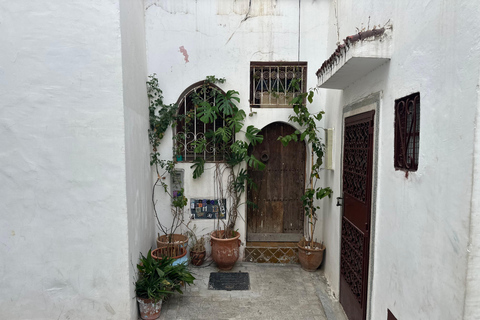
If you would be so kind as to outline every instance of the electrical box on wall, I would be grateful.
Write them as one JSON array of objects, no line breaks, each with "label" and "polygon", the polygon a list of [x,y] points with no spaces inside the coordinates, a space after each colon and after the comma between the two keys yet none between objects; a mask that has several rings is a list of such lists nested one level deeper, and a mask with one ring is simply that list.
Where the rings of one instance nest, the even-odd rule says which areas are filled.
[{"label": "electrical box on wall", "polygon": [[334,140],[333,142],[334,136],[334,128],[327,128],[329,129],[325,129],[325,169],[333,170],[334,169],[333,162],[333,150]]},{"label": "electrical box on wall", "polygon": [[177,169],[172,172],[171,177],[171,184],[170,182],[171,187],[172,199],[182,195],[182,189],[184,189],[184,170],[182,169]]}]

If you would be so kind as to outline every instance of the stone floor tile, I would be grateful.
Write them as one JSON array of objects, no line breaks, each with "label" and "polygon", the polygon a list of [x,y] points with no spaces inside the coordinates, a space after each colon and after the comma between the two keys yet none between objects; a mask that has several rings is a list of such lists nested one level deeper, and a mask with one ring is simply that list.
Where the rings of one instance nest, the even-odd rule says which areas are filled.
[{"label": "stone floor tile", "polygon": [[176,295],[164,303],[160,319],[263,319],[273,319],[277,320],[288,319],[346,320],[337,300],[333,300],[328,292],[328,287],[321,271],[311,273],[303,271],[298,265],[258,264],[238,262],[231,272],[249,272],[251,289],[243,291],[224,291],[208,290],[208,283],[210,272],[218,272],[214,265],[208,265],[204,268],[192,268],[192,272],[197,279],[194,286],[185,288],[184,295]]}]

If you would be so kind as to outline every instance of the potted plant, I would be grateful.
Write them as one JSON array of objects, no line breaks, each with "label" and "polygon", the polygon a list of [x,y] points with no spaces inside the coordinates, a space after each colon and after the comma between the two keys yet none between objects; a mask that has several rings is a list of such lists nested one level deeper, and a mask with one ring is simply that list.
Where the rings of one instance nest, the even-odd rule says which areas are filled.
[{"label": "potted plant", "polygon": [[[207,148],[207,143],[211,143],[215,146],[216,152],[225,156],[225,163],[216,163],[216,169],[214,175],[218,199],[228,199],[229,206],[226,210],[226,220],[222,219],[217,215],[214,230],[211,234],[212,258],[217,264],[218,268],[222,270],[230,270],[239,257],[240,233],[234,229],[240,208],[243,204],[242,199],[247,184],[253,182],[247,177],[246,165],[262,169],[266,166],[253,156],[248,154],[249,145],[255,145],[263,141],[263,136],[259,135],[260,130],[251,125],[244,129],[245,112],[236,105],[240,102],[237,91],[231,90],[224,93],[209,84],[217,82],[223,83],[226,79],[220,79],[210,76],[205,81],[202,89],[192,94],[192,99],[198,107],[196,111],[198,118],[210,128],[202,139],[195,140],[195,152],[200,154]],[[204,171],[205,160],[198,156],[192,165],[194,179],[199,178]],[[224,126],[215,128],[209,124],[213,123],[219,118],[223,120]],[[208,96],[214,95],[214,105],[204,98],[208,91]],[[226,185],[222,185],[224,177],[228,177]]]},{"label": "potted plant", "polygon": [[191,247],[190,248],[190,261],[193,265],[197,266],[201,266],[203,263],[205,259],[206,255],[205,240],[204,236],[199,237],[199,238],[195,236],[195,240],[193,242]]},{"label": "potted plant", "polygon": [[[317,201],[327,197],[331,197],[332,191],[330,187],[321,187],[317,185],[319,181],[321,168],[323,162],[324,150],[324,145],[319,135],[319,130],[316,123],[322,119],[324,111],[316,113],[311,113],[304,102],[307,100],[311,104],[313,100],[314,91],[310,90],[309,92],[299,94],[290,101],[293,106],[294,115],[289,116],[289,121],[297,124],[303,129],[297,130],[292,134],[277,138],[286,146],[291,141],[305,141],[310,147],[310,175],[308,181],[308,185],[302,198],[303,208],[308,221],[305,230],[305,236],[297,245],[299,252],[299,259],[303,269],[309,271],[315,271],[321,264],[325,247],[322,243],[314,242],[314,234],[317,221],[317,211],[320,207]],[[292,81],[294,86],[298,86],[297,82]]]},{"label": "potted plant", "polygon": [[189,226],[190,222],[186,224],[186,228],[188,229],[187,234],[189,238],[190,248],[189,246],[190,256],[190,260],[191,264],[197,266],[201,266],[205,260],[206,256],[205,235],[199,236],[197,234],[197,227],[195,224],[191,229]]},{"label": "potted plant", "polygon": [[175,292],[183,293],[181,289],[185,284],[189,285],[193,283],[194,278],[184,264],[173,265],[174,259],[167,257],[163,257],[163,259],[154,259],[150,250],[146,257],[141,254],[140,262],[137,264],[138,272],[138,278],[135,283],[135,290],[140,313],[142,319],[157,319],[160,315],[162,302],[167,296],[171,295]]},{"label": "potted plant", "polygon": [[[174,125],[181,116],[177,115],[177,104],[164,104],[162,91],[159,87],[155,73],[149,77],[147,84],[147,89],[149,101],[149,139],[152,149],[150,160],[150,165],[154,167],[157,177],[152,189],[152,200],[155,217],[157,221],[158,228],[162,231],[163,235],[158,234],[157,243],[157,247],[162,249],[162,255],[167,255],[172,257],[176,257],[184,251],[186,255],[186,249],[188,238],[181,234],[176,234],[177,229],[184,223],[184,209],[187,204],[187,199],[184,195],[184,190],[178,191],[169,191],[169,187],[165,181],[168,175],[175,178],[175,161],[171,160],[163,160],[159,152],[159,147],[167,129]],[[171,210],[173,218],[170,225],[166,225],[161,222],[156,207],[156,199],[155,195],[158,187],[161,187],[164,191],[171,199]]]},{"label": "potted plant", "polygon": [[164,232],[164,235],[158,234],[157,241],[157,249],[154,251],[156,256],[161,256],[165,255],[180,260],[176,263],[179,263],[187,261],[187,248],[188,238],[184,235],[175,233],[176,231],[184,221],[184,209],[188,201],[184,195],[184,191],[182,188],[181,190],[170,195],[169,191],[164,191],[171,196],[171,210],[173,218],[169,228],[160,222],[157,215],[157,223],[162,231]]}]

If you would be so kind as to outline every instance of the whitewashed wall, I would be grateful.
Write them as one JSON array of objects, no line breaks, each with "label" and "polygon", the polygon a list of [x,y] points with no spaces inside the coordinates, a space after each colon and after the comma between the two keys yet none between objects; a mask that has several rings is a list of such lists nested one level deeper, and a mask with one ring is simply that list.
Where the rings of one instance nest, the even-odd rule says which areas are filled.
[{"label": "whitewashed wall", "polygon": [[[471,213],[470,222],[468,254],[468,267],[466,281],[465,308],[464,319],[474,319],[478,318],[480,307],[480,289],[478,285],[480,278],[480,191],[480,129],[478,124],[480,123],[480,78],[477,87],[477,106],[475,124],[476,122],[475,135],[474,158],[473,162],[472,179]],[[477,50],[480,46],[480,42],[477,42]]]},{"label": "whitewashed wall", "polygon": [[[478,14],[480,6],[473,1],[431,1],[427,2],[357,0],[353,1],[333,1],[330,11],[329,53],[333,52],[337,41],[355,33],[363,27],[393,23],[393,55],[389,64],[383,65],[341,92],[323,90],[327,98],[327,126],[342,129],[343,108],[375,92],[381,92],[379,123],[375,124],[379,130],[377,200],[374,204],[376,222],[372,229],[375,241],[371,246],[372,267],[370,274],[369,319],[385,319],[388,307],[398,319],[457,319],[478,317],[478,296],[475,289],[478,277],[478,240],[473,232],[473,243],[469,246],[469,232],[478,229],[478,193],[472,193],[474,132],[478,104],[479,64],[480,59]],[[394,100],[418,91],[421,97],[420,132],[420,155],[418,171],[409,173],[408,179],[403,171],[395,171],[393,164],[394,120]],[[339,243],[340,208],[334,208],[324,216],[327,248]],[[336,194],[340,193],[341,165],[341,130],[336,130],[335,171],[328,173],[327,179],[333,182]],[[336,252],[327,253],[325,271],[338,294],[339,278],[339,248]],[[474,255],[470,260],[470,274],[466,285],[468,249]],[[467,297],[469,303],[464,315],[465,291],[467,287],[471,289]]]},{"label": "whitewashed wall", "polygon": [[[299,10],[299,1],[250,1],[246,0],[204,1],[200,2],[191,0],[164,1],[146,0],[147,61],[149,74],[156,73],[167,103],[176,102],[183,90],[192,84],[210,75],[227,78],[227,82],[220,87],[225,90],[233,89],[239,91],[241,101],[240,106],[249,114],[249,67],[251,61],[308,61],[308,86],[315,86],[316,82],[315,72],[326,54],[326,39],[329,1],[302,2]],[[208,169],[200,180],[193,180],[189,163],[180,163],[177,167],[185,170],[186,186],[185,195],[189,198],[208,198],[214,196],[213,185],[213,169]],[[246,118],[246,126],[252,124],[260,128],[274,121],[287,121],[290,109],[258,109],[256,115]],[[161,195],[161,189],[158,207],[164,221],[168,221],[170,215],[168,198]],[[200,233],[210,233],[213,229],[213,221],[194,220]],[[170,160],[172,154],[171,133],[165,137],[161,152]],[[243,219],[237,219],[237,226],[244,242],[246,231],[244,209]],[[321,100],[317,98],[314,103],[319,109]],[[301,36],[299,46],[299,15]]]},{"label": "whitewashed wall", "polygon": [[[0,4],[0,41],[2,45],[0,52],[0,262],[0,314],[2,319],[130,319],[136,316],[132,304],[132,275],[131,258],[136,262],[140,247],[145,247],[145,238],[137,233],[146,225],[145,218],[133,225],[127,214],[144,216],[146,209],[140,195],[136,203],[135,190],[143,192],[147,169],[143,163],[147,151],[144,146],[132,146],[132,142],[145,128],[145,112],[139,108],[146,100],[139,97],[146,90],[129,88],[131,77],[145,79],[145,66],[141,45],[139,52],[128,52],[135,41],[127,39],[122,51],[119,2],[115,0],[103,1],[55,1],[46,2],[30,1],[5,1]],[[137,0],[135,17],[121,19],[128,26],[141,21],[142,11]],[[142,34],[142,27],[129,32],[134,37]],[[129,84],[122,83],[122,63],[126,66],[123,76]],[[126,132],[130,135],[126,144]],[[126,160],[126,152],[132,153]],[[135,150],[144,155],[135,155]]]},{"label": "whitewashed wall", "polygon": [[155,236],[153,208],[151,198],[151,190],[152,186],[150,162],[150,146],[148,138],[149,117],[147,92],[146,91],[147,67],[146,58],[144,0],[121,0],[120,5],[120,13],[122,48],[123,84],[123,94],[125,126],[125,146],[128,228],[128,240],[129,246],[128,257],[130,296],[129,303],[131,319],[137,319],[137,306],[134,289],[134,283],[137,273],[136,265],[139,257],[139,251],[146,255],[149,249],[155,246],[154,240]]}]

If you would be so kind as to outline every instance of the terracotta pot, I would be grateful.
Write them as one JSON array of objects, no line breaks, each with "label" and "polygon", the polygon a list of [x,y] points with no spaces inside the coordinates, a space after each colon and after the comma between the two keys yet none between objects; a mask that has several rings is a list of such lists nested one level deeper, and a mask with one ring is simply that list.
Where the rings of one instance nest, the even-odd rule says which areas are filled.
[{"label": "terracotta pot", "polygon": [[311,272],[316,271],[323,261],[323,257],[325,249],[325,245],[315,242],[313,246],[320,249],[312,249],[304,247],[297,243],[298,251],[298,255],[299,259],[302,269],[306,270]]},{"label": "terracotta pot", "polygon": [[172,234],[171,237],[171,242],[169,242],[170,235],[164,235],[157,237],[157,248],[163,247],[163,245],[178,246],[186,248],[188,243],[188,237],[184,235],[180,234]]},{"label": "terracotta pot", "polygon": [[241,242],[239,239],[240,235],[238,232],[234,232],[236,237],[225,239],[222,238],[224,231],[214,231],[211,235],[210,241],[212,248],[212,259],[216,262],[218,269],[225,271],[232,269],[239,256],[239,249]]},{"label": "terracotta pot", "polygon": [[156,302],[152,299],[146,299],[137,297],[138,304],[141,318],[144,319],[150,320],[159,318],[161,310],[162,303],[162,299]]},{"label": "terracotta pot", "polygon": [[152,251],[151,254],[154,259],[161,259],[163,255],[164,256],[168,256],[173,258],[177,260],[177,261],[184,260],[183,258],[186,256],[187,252],[186,248],[180,247],[173,248],[168,246],[169,245],[163,245],[163,246]]},{"label": "terracotta pot", "polygon": [[190,260],[193,265],[197,266],[201,266],[203,263],[205,259],[206,255],[206,251],[204,250],[202,251],[190,251]]}]

